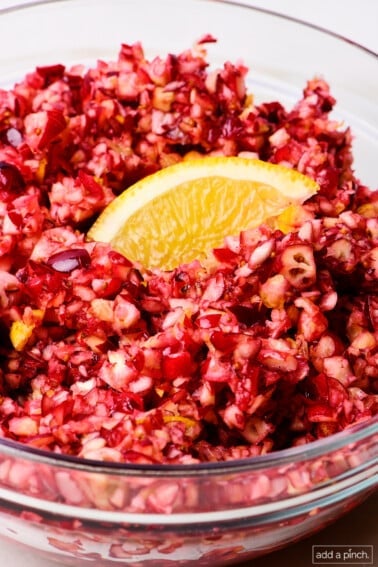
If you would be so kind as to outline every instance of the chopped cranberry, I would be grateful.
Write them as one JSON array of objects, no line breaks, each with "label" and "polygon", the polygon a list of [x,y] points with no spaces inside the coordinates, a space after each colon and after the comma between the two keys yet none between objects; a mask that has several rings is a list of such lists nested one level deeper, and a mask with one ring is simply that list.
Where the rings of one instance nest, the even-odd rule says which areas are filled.
[{"label": "chopped cranberry", "polygon": [[47,111],[46,122],[45,122],[43,131],[38,144],[38,149],[43,149],[50,144],[50,142],[56,138],[66,127],[66,120],[62,112],[55,109]]},{"label": "chopped cranberry", "polygon": [[[90,68],[75,64],[68,72],[63,64],[40,66],[8,90],[0,90],[0,115],[4,117],[0,137],[0,435],[40,449],[96,460],[146,464],[180,464],[241,459],[311,442],[376,415],[378,306],[376,296],[378,271],[376,195],[360,184],[352,169],[351,132],[327,116],[335,102],[324,79],[309,80],[299,101],[288,111],[277,101],[253,105],[246,86],[246,67],[229,62],[211,71],[201,45],[215,40],[206,34],[193,50],[148,60],[140,43],[122,45],[117,61],[100,60]],[[166,273],[156,268],[152,272],[122,256],[105,243],[86,242],[85,229],[117,195],[136,180],[188,157],[208,154],[262,159],[298,170],[318,181],[321,190],[303,205],[299,219],[287,235],[267,224],[231,235],[203,261],[197,260]],[[29,469],[14,469],[9,480],[20,491],[27,483],[36,495],[42,482],[65,502],[122,510],[125,491],[84,488],[66,472],[29,480]],[[142,484],[132,497],[133,509],[167,513],[197,499],[189,483],[182,494],[175,482]],[[250,485],[249,496],[253,501],[308,487],[308,476],[297,466],[281,476],[259,475]],[[330,478],[326,464],[313,469],[321,482]],[[229,491],[245,500],[245,486],[231,485]],[[346,471],[343,455],[329,465]],[[83,559],[97,556],[82,552],[79,543],[73,552]],[[129,557],[126,547],[114,546],[119,557]],[[160,546],[161,553],[169,553],[175,546]],[[56,547],[67,545],[51,539]]]},{"label": "chopped cranberry", "polygon": [[186,352],[179,353],[169,354],[163,356],[163,371],[164,375],[170,380],[174,379],[180,376],[186,376],[193,372],[193,363],[190,354]]},{"label": "chopped cranberry", "polygon": [[85,249],[72,249],[58,252],[50,257],[46,262],[48,266],[59,272],[68,273],[74,270],[82,267],[87,268],[90,264],[90,257],[88,253]]},{"label": "chopped cranberry", "polygon": [[25,186],[25,182],[18,168],[14,165],[10,163],[4,161],[0,161],[0,191],[5,191],[9,193],[13,193],[18,194],[24,190]]},{"label": "chopped cranberry", "polygon": [[57,65],[43,66],[38,66],[36,69],[39,75],[43,77],[45,82],[44,86],[46,87],[53,82],[58,79],[62,78],[65,70],[65,66],[61,64],[55,64]]}]

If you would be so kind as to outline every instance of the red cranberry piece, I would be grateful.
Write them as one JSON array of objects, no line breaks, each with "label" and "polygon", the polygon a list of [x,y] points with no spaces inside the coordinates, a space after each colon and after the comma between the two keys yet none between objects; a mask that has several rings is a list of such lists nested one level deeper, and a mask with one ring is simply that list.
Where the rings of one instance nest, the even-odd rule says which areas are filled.
[{"label": "red cranberry piece", "polygon": [[90,194],[92,198],[96,198],[99,200],[103,199],[104,193],[102,186],[97,182],[95,181],[94,177],[88,174],[81,170],[80,170],[78,174],[78,181],[82,184],[86,191]]},{"label": "red cranberry piece", "polygon": [[168,355],[163,355],[163,373],[165,377],[169,380],[173,380],[178,377],[183,376],[189,375],[193,368],[193,364],[189,353],[184,351],[185,352],[175,353]]},{"label": "red cranberry piece", "polygon": [[25,182],[20,172],[17,167],[9,163],[4,161],[0,161],[0,191],[3,190],[13,193],[21,193],[25,186]]},{"label": "red cranberry piece", "polygon": [[[124,256],[117,252],[113,250],[109,252],[109,259],[110,259],[113,266],[116,265],[127,267],[131,267],[132,266],[132,262],[131,262]],[[139,271],[135,269],[133,269],[132,274],[134,279],[134,283],[138,283],[144,280],[143,279],[143,278]]]},{"label": "red cranberry piece", "polygon": [[238,257],[238,254],[227,248],[216,248],[212,251],[217,260],[221,262],[232,264],[236,262]]},{"label": "red cranberry piece", "polygon": [[23,216],[16,211],[14,210],[12,210],[8,212],[8,215],[11,221],[17,228],[21,229],[22,226],[24,221]]},{"label": "red cranberry piece", "polygon": [[238,335],[233,336],[229,333],[224,333],[223,331],[219,331],[215,330],[211,335],[211,341],[217,350],[224,352],[232,352],[235,348],[238,336]]},{"label": "red cranberry piece", "polygon": [[45,126],[42,134],[38,144],[38,149],[43,149],[49,145],[66,127],[67,123],[65,118],[61,110],[54,109],[46,111],[47,118]]},{"label": "red cranberry piece", "polygon": [[89,267],[91,260],[88,252],[84,249],[70,249],[64,251],[53,254],[47,261],[47,265],[52,268],[56,271],[64,273],[68,273],[76,269],[81,268],[85,268]]},{"label": "red cranberry piece", "polygon": [[45,88],[53,82],[62,78],[64,74],[65,70],[65,66],[60,64],[53,64],[55,65],[44,66],[40,66],[36,68],[38,74],[42,76],[45,82],[44,86]]},{"label": "red cranberry piece", "polygon": [[255,304],[257,305],[238,305],[236,304],[229,307],[229,309],[236,317],[239,322],[245,325],[250,326],[258,322],[263,322],[266,316],[266,307]]}]

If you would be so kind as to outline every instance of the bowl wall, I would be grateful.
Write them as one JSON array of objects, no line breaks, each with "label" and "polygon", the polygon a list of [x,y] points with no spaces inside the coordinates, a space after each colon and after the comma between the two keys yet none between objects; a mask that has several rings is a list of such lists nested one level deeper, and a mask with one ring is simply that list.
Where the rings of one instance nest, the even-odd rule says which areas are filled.
[{"label": "bowl wall", "polygon": [[45,555],[50,555],[64,564],[81,565],[83,561],[96,561],[96,565],[109,565],[113,562],[133,566],[150,564],[156,567],[165,567],[173,562],[182,565],[222,565],[233,561],[251,559],[309,535],[322,528],[359,503],[373,491],[377,481],[378,419],[367,425],[362,425],[306,448],[301,447],[258,458],[217,466],[165,468],[128,466],[120,467],[98,462],[87,462],[51,456],[3,442],[0,455],[0,535],[22,543]]},{"label": "bowl wall", "polygon": [[[148,56],[177,53],[191,46],[196,40],[209,33],[218,39],[218,43],[209,47],[209,59],[214,67],[221,65],[227,60],[234,61],[242,59],[250,70],[248,89],[255,94],[257,100],[279,100],[286,104],[295,103],[307,81],[315,76],[322,76],[330,83],[333,94],[338,101],[335,118],[351,126],[355,137],[354,151],[357,175],[369,186],[376,185],[375,162],[378,149],[378,109],[376,103],[378,94],[376,56],[369,52],[333,35],[279,16],[237,5],[231,1],[193,0],[161,0],[157,2],[150,0],[59,0],[52,2],[33,2],[33,7],[0,11],[0,87],[11,84],[37,65],[52,64],[62,61],[66,63],[92,63],[98,59],[110,59],[116,57],[120,44],[141,41]],[[23,41],[14,41],[16,29],[17,35]]]}]

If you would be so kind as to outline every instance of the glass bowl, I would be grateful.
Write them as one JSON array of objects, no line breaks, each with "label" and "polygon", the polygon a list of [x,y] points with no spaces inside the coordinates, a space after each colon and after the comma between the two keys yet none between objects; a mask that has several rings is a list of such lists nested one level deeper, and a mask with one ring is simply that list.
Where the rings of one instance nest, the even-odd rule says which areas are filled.
[{"label": "glass bowl", "polygon": [[[272,551],[315,532],[350,510],[376,488],[378,422],[375,418],[319,441],[259,457],[229,462],[179,466],[129,465],[94,461],[44,452],[4,439],[0,439],[0,536],[20,543],[62,564],[79,565],[92,562],[99,566],[118,565],[164,567],[170,565],[223,565],[247,560]],[[247,83],[257,100],[278,100],[288,105],[297,100],[306,81],[315,75],[325,76],[338,102],[334,118],[350,124],[355,137],[354,148],[356,173],[367,186],[375,183],[375,161],[378,147],[376,61],[373,54],[336,36],[278,15],[228,2],[205,0],[97,0],[56,0],[0,9],[0,87],[8,87],[37,65],[83,63],[88,65],[99,59],[114,59],[122,42],[141,41],[148,56],[184,50],[204,34],[210,33],[220,41],[209,49],[209,59],[213,66],[240,59],[251,69]],[[345,60],[353,73],[344,73]]]},{"label": "glass bowl", "polygon": [[3,440],[0,447],[0,535],[19,542],[60,563],[79,566],[91,561],[100,566],[115,564],[160,567],[172,565],[219,566],[251,559],[294,542],[323,528],[364,500],[375,489],[377,468],[378,418],[328,438],[303,446],[260,457],[230,462],[182,466],[122,465],[77,459],[48,453]]}]

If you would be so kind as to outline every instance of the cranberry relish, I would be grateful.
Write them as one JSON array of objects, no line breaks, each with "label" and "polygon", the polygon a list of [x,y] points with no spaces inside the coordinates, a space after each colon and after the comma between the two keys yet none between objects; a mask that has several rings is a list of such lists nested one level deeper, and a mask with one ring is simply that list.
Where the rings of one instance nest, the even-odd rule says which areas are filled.
[{"label": "cranberry relish", "polygon": [[[245,86],[246,67],[226,62],[221,70],[210,71],[200,42],[194,49],[147,62],[140,44],[122,45],[117,62],[99,61],[94,68],[54,66],[37,68],[12,89],[0,91],[0,434],[35,447],[83,457],[133,463],[189,463],[243,458],[309,442],[334,433],[377,413],[378,369],[378,242],[377,195],[361,185],[352,172],[351,134],[328,116],[335,102],[325,81],[315,78],[306,85],[302,98],[289,112],[277,101],[254,106]],[[169,272],[144,270],[101,243],[86,243],[85,231],[114,196],[141,177],[183,159],[190,152],[212,155],[246,155],[295,168],[318,181],[321,190],[300,212],[297,230],[287,235],[265,226],[231,237],[202,264],[196,261]]]}]

